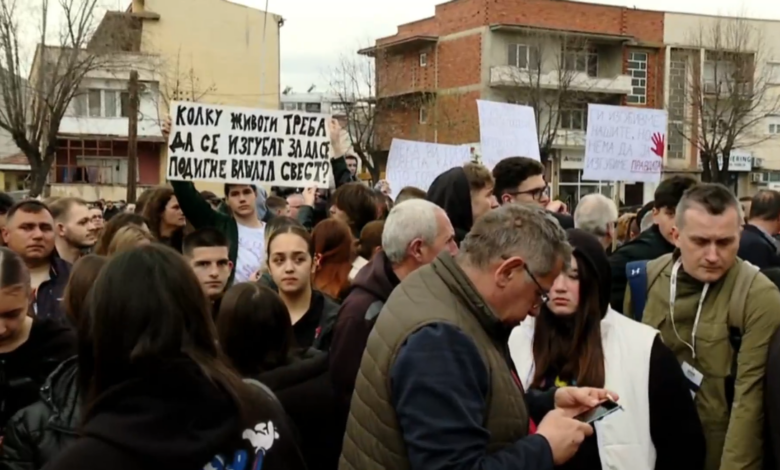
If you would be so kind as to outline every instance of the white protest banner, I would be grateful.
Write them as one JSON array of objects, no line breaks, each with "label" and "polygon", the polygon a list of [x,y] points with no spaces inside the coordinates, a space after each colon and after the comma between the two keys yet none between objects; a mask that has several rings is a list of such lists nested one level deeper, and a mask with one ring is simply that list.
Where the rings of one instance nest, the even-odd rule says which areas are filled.
[{"label": "white protest banner", "polygon": [[184,102],[174,103],[171,115],[172,125],[169,140],[167,174],[168,180],[222,182],[289,187],[302,187],[315,186],[327,189],[331,172],[330,161],[329,115],[262,109],[243,108]]},{"label": "white protest banner", "polygon": [[582,179],[594,181],[643,182],[660,182],[663,160],[666,143],[667,114],[664,110],[589,104],[585,159]]},{"label": "white protest banner", "polygon": [[430,185],[438,175],[454,167],[461,166],[471,160],[471,149],[467,146],[448,145],[393,139],[388,157],[386,172],[386,178],[391,184],[393,191],[397,191],[406,186],[413,186],[427,191]]},{"label": "white protest banner", "polygon": [[526,106],[505,103],[477,100],[480,126],[481,150],[481,159],[483,164],[491,169],[504,158],[520,156],[540,160],[537,129],[533,108]]}]

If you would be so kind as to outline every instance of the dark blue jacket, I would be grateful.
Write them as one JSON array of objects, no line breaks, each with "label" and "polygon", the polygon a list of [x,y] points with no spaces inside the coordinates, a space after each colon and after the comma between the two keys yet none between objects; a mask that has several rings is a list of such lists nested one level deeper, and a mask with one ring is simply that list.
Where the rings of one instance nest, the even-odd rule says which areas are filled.
[{"label": "dark blue jacket", "polygon": [[740,241],[739,250],[737,256],[742,259],[749,262],[761,269],[765,269],[775,267],[780,267],[780,258],[775,240],[759,228],[748,223],[744,226]]},{"label": "dark blue jacket", "polygon": [[33,304],[36,316],[40,318],[50,318],[64,321],[64,310],[62,304],[62,300],[65,288],[68,282],[71,269],[71,265],[54,254],[50,264],[50,279],[42,283],[37,289],[34,304]]},{"label": "dark blue jacket", "polygon": [[[541,435],[528,436],[497,452],[486,453],[491,433],[483,426],[490,383],[489,372],[474,341],[454,325],[436,323],[425,326],[408,337],[391,369],[391,385],[393,405],[406,443],[411,470],[532,470],[553,470],[552,450],[547,440]],[[555,388],[546,392],[528,391],[525,397],[531,419],[538,424],[545,414],[553,409]]]}]

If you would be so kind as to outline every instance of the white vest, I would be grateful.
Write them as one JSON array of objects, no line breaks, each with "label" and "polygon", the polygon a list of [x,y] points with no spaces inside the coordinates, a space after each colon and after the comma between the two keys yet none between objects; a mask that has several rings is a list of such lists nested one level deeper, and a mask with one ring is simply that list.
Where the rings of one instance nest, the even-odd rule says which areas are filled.
[{"label": "white vest", "polygon": [[[623,410],[595,423],[596,436],[603,470],[655,470],[656,454],[650,433],[649,406],[649,371],[652,346],[658,333],[655,329],[632,320],[610,309],[601,323],[602,344],[605,360],[605,388],[617,393]],[[513,330],[509,340],[509,349],[517,370],[517,374],[526,390],[533,381],[535,366],[533,355],[534,318],[528,317],[522,324]]]}]

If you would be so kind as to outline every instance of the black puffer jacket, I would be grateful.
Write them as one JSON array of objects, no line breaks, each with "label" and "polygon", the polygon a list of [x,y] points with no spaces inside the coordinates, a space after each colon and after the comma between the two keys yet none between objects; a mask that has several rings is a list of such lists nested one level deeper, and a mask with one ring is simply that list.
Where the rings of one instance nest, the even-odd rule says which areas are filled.
[{"label": "black puffer jacket", "polygon": [[54,458],[67,446],[77,438],[76,428],[80,419],[77,379],[78,374],[77,357],[65,361],[47,378],[40,392],[41,400],[19,411],[8,424],[3,444],[3,451],[0,457],[0,470],[36,470],[41,468]]},{"label": "black puffer jacket", "polygon": [[309,470],[336,470],[344,432],[339,433],[337,422],[336,404],[328,368],[329,361],[328,354],[310,347],[309,349],[297,352],[287,365],[260,374],[257,379],[274,392],[297,429],[301,450]]}]

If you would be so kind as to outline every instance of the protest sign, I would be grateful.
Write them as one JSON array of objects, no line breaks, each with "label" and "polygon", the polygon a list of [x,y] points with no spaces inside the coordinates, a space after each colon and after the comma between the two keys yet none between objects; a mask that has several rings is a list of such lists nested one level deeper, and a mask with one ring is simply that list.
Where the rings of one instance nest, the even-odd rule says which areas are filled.
[{"label": "protest sign", "polygon": [[168,180],[218,182],[289,187],[304,187],[313,186],[327,188],[331,172],[330,159],[329,116],[322,114],[232,107],[184,102],[174,103],[171,115],[172,125],[169,140],[167,174]]},{"label": "protest sign", "polygon": [[484,165],[491,169],[504,158],[520,156],[540,160],[537,129],[533,107],[505,103],[477,100],[480,126],[481,150],[481,160]]},{"label": "protest sign", "polygon": [[388,157],[386,172],[386,179],[391,182],[393,191],[397,191],[406,186],[413,186],[427,191],[430,185],[437,176],[451,168],[461,166],[471,160],[471,149],[467,146],[459,146],[410,141],[398,139],[393,139]]},{"label": "protest sign", "polygon": [[660,182],[666,143],[667,115],[664,110],[589,104],[584,171],[581,179],[595,181],[643,182]]}]

